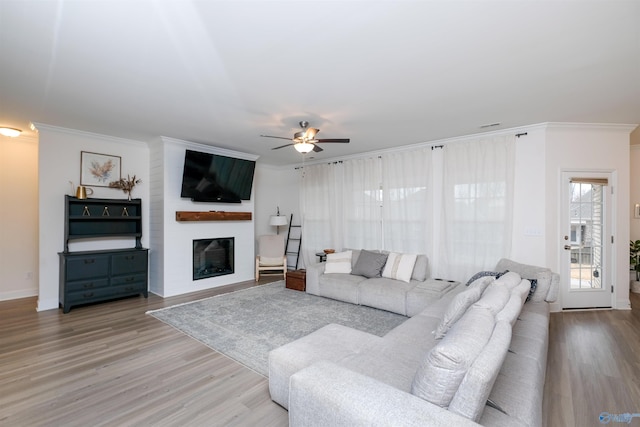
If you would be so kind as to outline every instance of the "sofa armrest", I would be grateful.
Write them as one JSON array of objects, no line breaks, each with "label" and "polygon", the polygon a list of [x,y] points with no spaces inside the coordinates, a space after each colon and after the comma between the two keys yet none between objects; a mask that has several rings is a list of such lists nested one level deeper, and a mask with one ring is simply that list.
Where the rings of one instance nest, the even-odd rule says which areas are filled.
[{"label": "sofa armrest", "polygon": [[315,295],[319,295],[319,277],[324,273],[326,263],[317,263],[306,267],[306,292]]},{"label": "sofa armrest", "polygon": [[289,426],[387,426],[391,425],[414,426],[440,426],[444,427],[459,426],[479,426],[475,422],[372,378],[327,361],[321,361],[294,374],[290,380],[289,411]]}]

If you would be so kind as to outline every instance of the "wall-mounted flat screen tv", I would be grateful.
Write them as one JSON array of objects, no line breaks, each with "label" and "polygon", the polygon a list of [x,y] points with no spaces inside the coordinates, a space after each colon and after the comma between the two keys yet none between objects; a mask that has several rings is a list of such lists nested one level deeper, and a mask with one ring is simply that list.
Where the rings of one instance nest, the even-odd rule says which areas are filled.
[{"label": "wall-mounted flat screen tv", "polygon": [[197,202],[239,203],[243,200],[250,200],[252,186],[255,167],[255,161],[235,158],[208,153],[186,150],[182,182],[181,197],[189,198]]}]

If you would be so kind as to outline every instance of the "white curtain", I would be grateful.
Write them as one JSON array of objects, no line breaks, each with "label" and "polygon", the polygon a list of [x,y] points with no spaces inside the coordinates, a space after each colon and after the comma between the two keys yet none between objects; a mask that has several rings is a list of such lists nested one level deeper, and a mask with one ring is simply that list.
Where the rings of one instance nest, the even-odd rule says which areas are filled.
[{"label": "white curtain", "polygon": [[431,175],[432,163],[432,149],[428,147],[423,149],[384,154],[382,158],[383,204],[383,248],[390,251],[431,255],[432,249],[432,239],[431,235],[432,223],[432,179]]},{"label": "white curtain", "polygon": [[436,267],[437,274],[448,279],[464,281],[480,270],[493,270],[498,259],[510,256],[512,236],[512,218],[515,140],[514,136],[497,136],[494,137],[448,144],[443,147],[443,165],[441,214],[440,235],[439,261]]},{"label": "white curtain", "polygon": [[380,190],[381,186],[380,165],[380,158],[368,158],[344,161],[344,177],[342,185],[343,191],[343,228],[344,232],[340,247],[345,248],[374,250],[382,248],[381,197]]},{"label": "white curtain", "polygon": [[343,195],[342,190],[342,180],[343,168],[341,163],[309,165],[301,169],[301,176],[300,195],[302,218],[302,250],[301,254],[305,265],[310,265],[317,262],[316,253],[321,250],[327,248],[341,249],[336,245],[341,241],[343,223],[342,216],[344,211],[342,204]]},{"label": "white curtain", "polygon": [[301,203],[303,232],[302,247],[303,259],[306,265],[317,262],[316,253],[326,248],[332,248],[338,251],[348,248],[361,249],[380,249],[381,245],[380,168],[378,158],[367,158],[324,164],[305,166],[303,170],[300,199]]},{"label": "white curtain", "polygon": [[510,255],[512,234],[512,215],[515,142],[513,136],[497,136],[489,138],[450,143],[433,151],[430,147],[384,154],[379,157],[305,166],[303,170],[300,196],[302,216],[302,255],[306,266],[317,262],[316,253],[326,248],[379,249],[409,253],[424,253],[430,257],[432,276],[463,281],[480,270],[492,270],[499,259]]}]

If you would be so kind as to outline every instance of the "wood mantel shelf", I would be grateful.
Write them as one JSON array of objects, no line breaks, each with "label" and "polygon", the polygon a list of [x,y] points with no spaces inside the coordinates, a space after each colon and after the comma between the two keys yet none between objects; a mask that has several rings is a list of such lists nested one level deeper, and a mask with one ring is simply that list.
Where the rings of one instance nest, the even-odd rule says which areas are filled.
[{"label": "wood mantel shelf", "polygon": [[182,222],[187,221],[250,221],[252,218],[252,212],[235,212],[213,211],[176,211],[176,221]]}]

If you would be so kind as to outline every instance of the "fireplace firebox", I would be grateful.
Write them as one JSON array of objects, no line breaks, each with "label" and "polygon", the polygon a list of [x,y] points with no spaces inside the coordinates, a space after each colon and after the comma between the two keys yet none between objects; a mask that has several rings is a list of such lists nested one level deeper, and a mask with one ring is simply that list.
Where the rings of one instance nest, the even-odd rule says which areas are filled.
[{"label": "fireplace firebox", "polygon": [[225,237],[227,238],[193,239],[193,280],[197,280],[224,275],[234,274],[234,237]]}]

